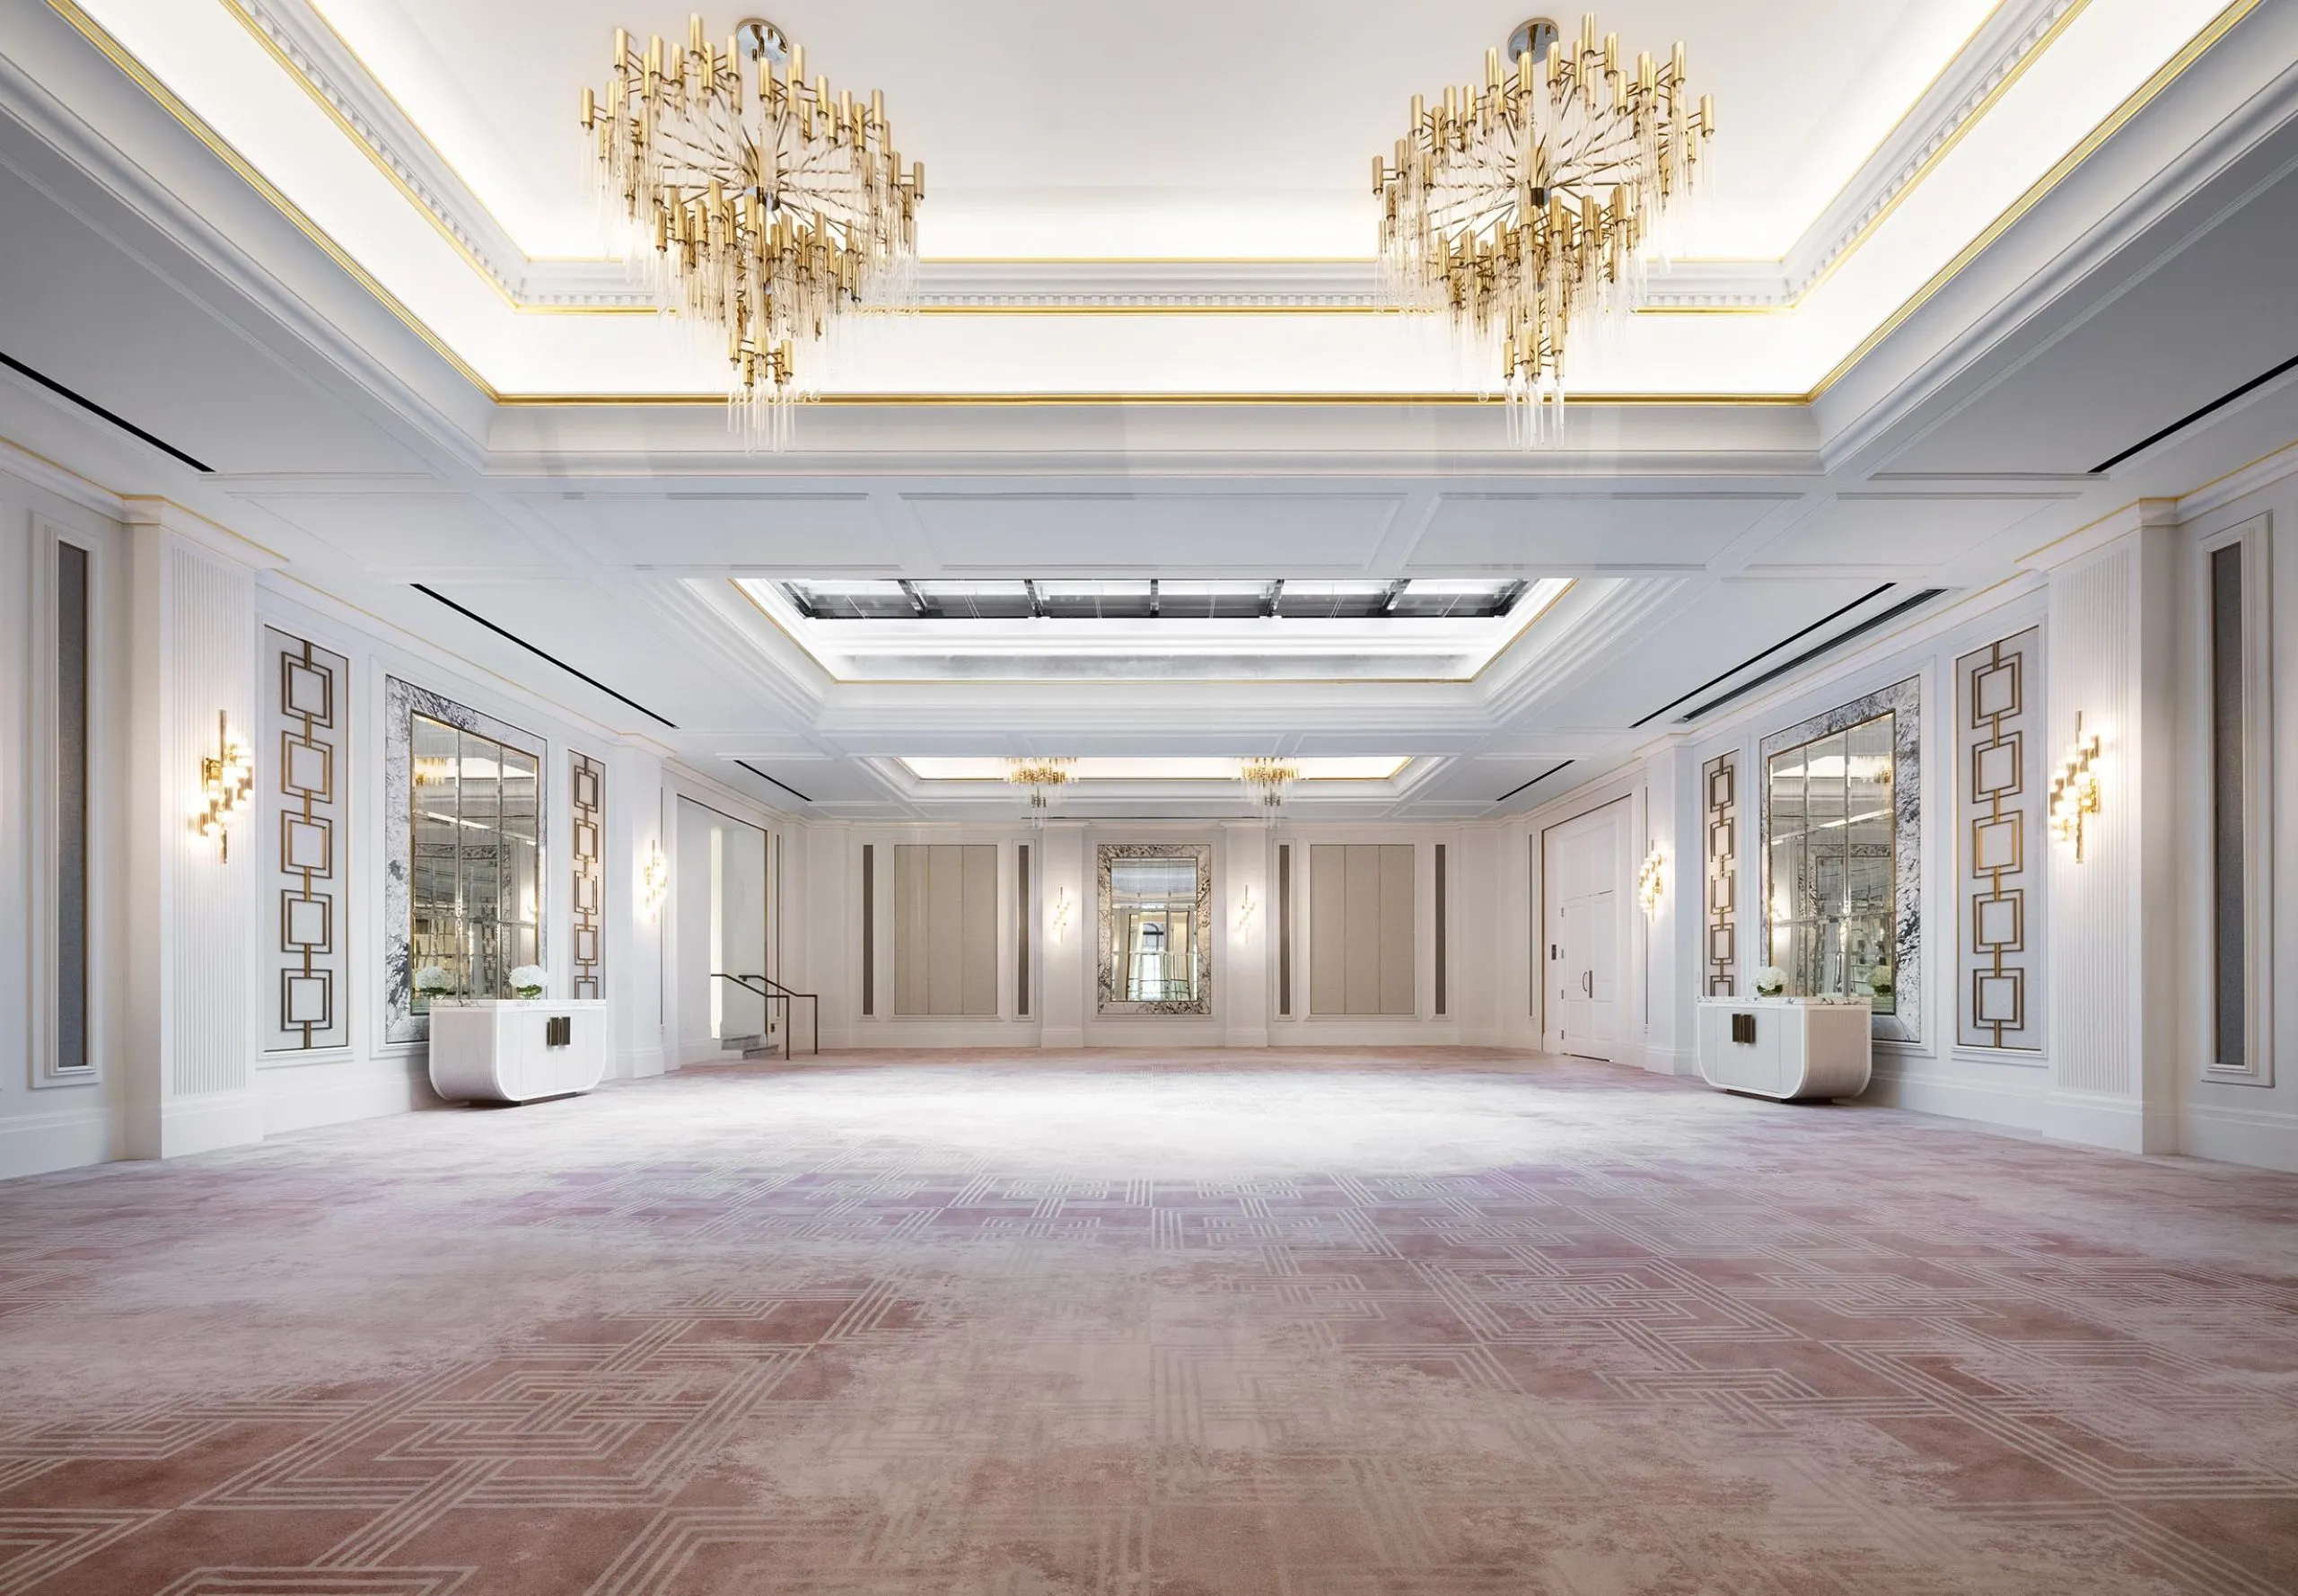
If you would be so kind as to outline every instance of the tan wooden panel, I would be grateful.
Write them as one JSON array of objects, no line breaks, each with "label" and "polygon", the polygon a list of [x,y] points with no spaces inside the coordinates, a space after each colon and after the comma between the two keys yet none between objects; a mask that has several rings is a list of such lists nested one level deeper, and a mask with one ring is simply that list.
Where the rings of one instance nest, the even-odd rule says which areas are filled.
[{"label": "tan wooden panel", "polygon": [[929,846],[928,872],[929,920],[928,970],[929,1003],[927,1012],[939,1016],[963,1013],[963,850],[960,845],[937,844]]},{"label": "tan wooden panel", "polygon": [[1346,849],[1346,1013],[1354,1016],[1380,1013],[1381,943],[1380,918],[1381,866],[1379,847],[1373,845],[1348,845]]},{"label": "tan wooden panel", "polygon": [[928,977],[931,914],[928,883],[928,846],[919,845],[895,845],[891,850],[894,879],[894,997],[892,1012],[898,1015],[921,1015],[931,1013]]},{"label": "tan wooden panel", "polygon": [[1408,844],[1379,846],[1379,896],[1377,915],[1379,948],[1378,1012],[1384,1015],[1414,1015],[1417,1012],[1417,907],[1415,898],[1415,846]]},{"label": "tan wooden panel", "polygon": [[1343,1014],[1346,1013],[1346,848],[1344,845],[1315,844],[1310,846],[1309,931],[1310,934],[1310,1011],[1311,1014]]},{"label": "tan wooden panel", "polygon": [[997,987],[997,846],[993,844],[960,845],[962,862],[961,901],[954,916],[960,942],[962,978],[960,1013],[973,1016],[996,1016],[999,1011]]}]

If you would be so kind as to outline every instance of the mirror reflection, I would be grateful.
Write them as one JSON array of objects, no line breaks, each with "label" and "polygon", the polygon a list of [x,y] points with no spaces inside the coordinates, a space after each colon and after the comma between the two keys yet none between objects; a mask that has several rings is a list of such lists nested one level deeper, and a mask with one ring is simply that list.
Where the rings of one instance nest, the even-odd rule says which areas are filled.
[{"label": "mirror reflection", "polygon": [[1840,732],[1775,753],[1767,762],[1768,962],[1785,971],[1790,994],[1816,996],[1872,997],[1877,1014],[1896,1013],[1890,968],[1896,942],[1896,854],[1893,794],[1895,715],[1888,713]]},{"label": "mirror reflection", "polygon": [[[538,834],[539,771],[535,757],[492,740],[417,714],[411,718],[411,969],[441,968],[453,981],[453,996],[509,997],[509,971],[539,960],[540,851]],[[434,995],[417,990],[413,1012],[426,1013]]]},{"label": "mirror reflection", "polygon": [[1111,864],[1110,870],[1113,932],[1121,973],[1123,1001],[1142,1003],[1186,1002],[1197,998],[1197,942],[1203,932],[1197,922],[1197,866],[1193,857],[1139,859]]}]

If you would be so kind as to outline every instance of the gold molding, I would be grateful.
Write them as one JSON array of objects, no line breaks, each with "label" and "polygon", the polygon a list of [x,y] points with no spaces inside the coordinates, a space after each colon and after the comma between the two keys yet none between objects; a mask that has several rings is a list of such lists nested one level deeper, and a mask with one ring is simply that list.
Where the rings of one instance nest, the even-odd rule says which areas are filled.
[{"label": "gold molding", "polygon": [[[1447,758],[1443,755],[1424,754],[1400,756],[1392,768],[1381,776],[1343,776],[1302,775],[1296,778],[1300,784],[1393,781],[1417,759]],[[1237,776],[1137,776],[1121,777],[1072,776],[1069,779],[1074,785],[1091,781],[1167,783],[1173,785],[1235,785]],[[935,785],[975,785],[1005,786],[1013,784],[1004,776],[930,777],[919,775],[909,764],[910,756],[861,756],[864,758],[888,758],[901,765],[914,780]],[[920,756],[917,758],[968,757],[986,758],[997,756]],[[1319,758],[1311,754],[1290,757],[1302,759]],[[1178,757],[1225,758],[1230,756],[1208,755]],[[1147,759],[1170,756],[1142,756]]]},{"label": "gold molding", "polygon": [[2043,198],[2259,4],[2259,0],[2232,0],[1980,232],[1973,238],[1891,314],[1838,362],[1811,391],[1814,400],[1828,391]]},{"label": "gold molding", "polygon": [[[399,299],[72,0],[47,0],[52,8],[486,398],[503,407],[590,407],[723,404],[724,394],[507,394],[495,388]],[[1606,405],[1808,405],[1818,400],[1962,270],[2259,4],[2259,0],[2232,0],[2104,119],[1803,394],[1592,394],[1574,397],[1574,403]],[[1492,402],[1478,394],[1188,394],[1041,393],[985,395],[928,393],[827,395],[814,402],[849,406],[1256,405],[1447,405]],[[2088,4],[2078,0],[1962,124],[1966,127],[1995,101]],[[346,126],[321,92],[256,28],[264,45],[338,123]],[[547,313],[656,313],[652,307],[539,307]],[[1774,307],[1711,307],[1651,310],[1640,313],[1768,313]],[[1960,129],[1900,192],[1906,194],[1960,136]],[[232,0],[222,0],[246,25],[254,26]],[[1328,314],[1356,307],[1302,307]],[[1173,313],[1205,313],[1202,308],[1178,307]],[[371,145],[350,135],[381,165]],[[501,285],[470,261],[499,293]],[[966,313],[961,307],[941,307],[944,313]],[[407,187],[383,167],[404,195]]]},{"label": "gold molding", "polygon": [[[1041,407],[1449,407],[1499,405],[1498,397],[1459,392],[1332,392],[1079,391],[1074,392],[949,393],[853,392],[824,394],[805,402],[829,408],[968,407],[987,408]],[[724,406],[724,392],[665,392],[662,393],[513,393],[491,396],[504,408],[619,408]],[[1812,396],[1800,393],[1668,393],[1625,392],[1573,394],[1571,406],[1656,407],[1798,407],[1807,405]]]},{"label": "gold molding", "polygon": [[185,103],[73,0],[48,0],[51,8],[230,168],[455,370],[491,399],[500,399],[498,392],[390,290]]}]

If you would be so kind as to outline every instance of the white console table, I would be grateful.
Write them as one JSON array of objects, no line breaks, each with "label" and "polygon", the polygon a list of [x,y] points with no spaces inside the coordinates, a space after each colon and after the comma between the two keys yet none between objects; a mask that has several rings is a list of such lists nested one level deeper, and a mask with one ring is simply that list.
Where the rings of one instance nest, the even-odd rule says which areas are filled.
[{"label": "white console table", "polygon": [[1872,1005],[1867,1000],[1844,1001],[1782,997],[1741,999],[1704,998],[1698,1002],[1697,1058],[1703,1078],[1717,1088],[1784,1100],[1855,1097],[1865,1090],[1872,1074]]},{"label": "white console table", "polygon": [[480,1100],[515,1102],[592,1091],[604,1078],[609,1042],[607,1004],[594,1000],[486,1000],[434,1004],[430,1010],[429,1076],[434,1092],[449,1101]]}]

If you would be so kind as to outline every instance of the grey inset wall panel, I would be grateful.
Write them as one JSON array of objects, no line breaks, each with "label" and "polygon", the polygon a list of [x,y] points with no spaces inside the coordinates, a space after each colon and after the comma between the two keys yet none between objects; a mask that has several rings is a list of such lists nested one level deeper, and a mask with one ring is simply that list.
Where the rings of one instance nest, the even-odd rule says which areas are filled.
[{"label": "grey inset wall panel", "polygon": [[1346,978],[1345,1012],[1352,1015],[1378,1014],[1381,1011],[1381,943],[1380,923],[1382,866],[1378,846],[1349,846],[1346,847]]},{"label": "grey inset wall panel", "polygon": [[1316,844],[1310,846],[1311,1014],[1340,1016],[1414,1015],[1417,1012],[1417,955],[1414,846]]},{"label": "grey inset wall panel", "polygon": [[927,876],[928,902],[927,944],[928,977],[927,1012],[940,1016],[964,1013],[964,979],[963,919],[964,874],[962,855],[958,845],[934,845],[928,848]]}]

